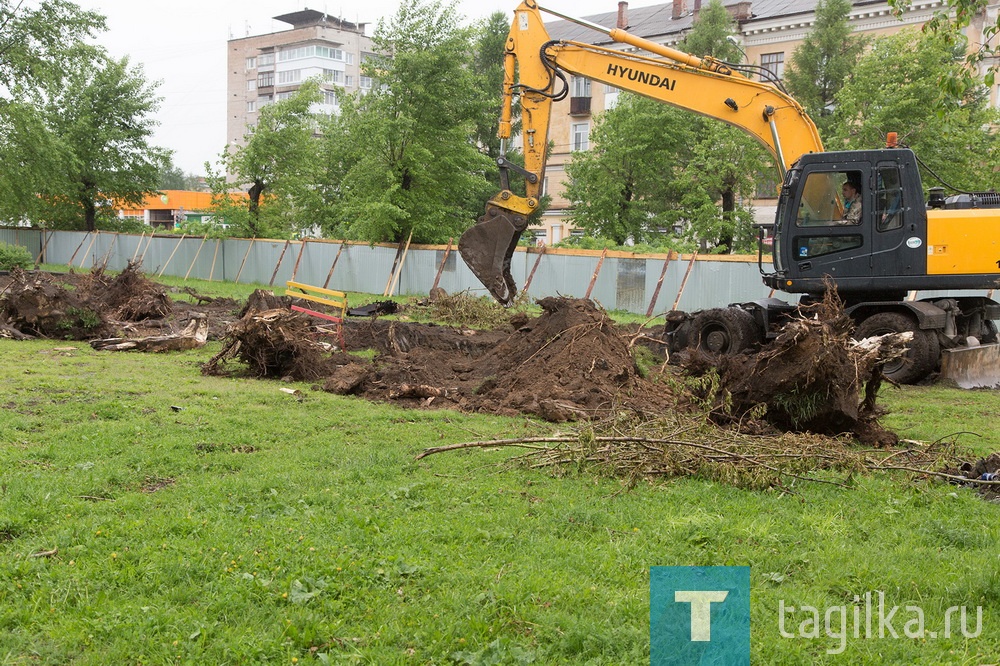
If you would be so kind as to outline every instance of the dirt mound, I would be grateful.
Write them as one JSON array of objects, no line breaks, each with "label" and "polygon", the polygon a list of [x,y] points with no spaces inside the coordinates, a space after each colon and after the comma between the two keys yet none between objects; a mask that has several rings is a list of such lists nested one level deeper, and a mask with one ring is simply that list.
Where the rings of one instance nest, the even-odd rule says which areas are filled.
[{"label": "dirt mound", "polygon": [[605,312],[596,308],[591,301],[560,298],[545,298],[538,302],[544,311],[542,315],[527,322],[483,359],[482,365],[490,370],[476,393],[480,398],[517,411],[536,414],[553,421],[573,420],[609,411],[613,405],[650,392],[651,387],[641,378],[627,343]]},{"label": "dirt mound", "polygon": [[0,298],[0,318],[5,326],[24,335],[49,338],[82,340],[106,336],[110,331],[110,325],[101,310],[92,306],[88,299],[76,292],[67,290],[46,273],[28,272],[15,268],[10,274],[7,288]]},{"label": "dirt mound", "polygon": [[115,320],[136,322],[164,318],[173,312],[173,305],[164,288],[150,280],[141,271],[139,262],[129,261],[125,269],[114,277],[107,275],[102,267],[95,267],[82,282],[79,289],[83,296],[96,307],[101,306],[108,315]]}]

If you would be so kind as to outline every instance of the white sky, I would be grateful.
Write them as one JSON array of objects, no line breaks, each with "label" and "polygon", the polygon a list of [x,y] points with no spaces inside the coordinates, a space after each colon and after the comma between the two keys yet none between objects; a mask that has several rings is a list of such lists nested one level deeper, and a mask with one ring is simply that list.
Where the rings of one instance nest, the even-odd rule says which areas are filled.
[{"label": "white sky", "polygon": [[[99,12],[107,16],[108,30],[97,39],[115,57],[128,55],[132,64],[141,63],[148,79],[162,82],[157,91],[163,99],[157,118],[160,124],[154,137],[155,144],[174,151],[173,163],[187,173],[203,174],[206,160],[215,163],[225,144],[226,43],[229,38],[268,33],[290,27],[272,17],[308,8],[327,12],[353,22],[371,23],[366,33],[371,35],[380,19],[393,17],[399,0],[199,0],[75,0],[81,7]],[[618,0],[550,0],[541,4],[576,17],[618,10]],[[458,9],[470,23],[497,10],[510,15],[520,0],[459,0]],[[632,1],[633,6],[651,4]]]}]

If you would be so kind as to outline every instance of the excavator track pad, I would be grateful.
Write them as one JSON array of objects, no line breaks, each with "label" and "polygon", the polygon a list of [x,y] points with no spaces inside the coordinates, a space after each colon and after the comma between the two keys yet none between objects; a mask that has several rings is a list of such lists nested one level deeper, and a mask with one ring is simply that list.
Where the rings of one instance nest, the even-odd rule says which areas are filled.
[{"label": "excavator track pad", "polygon": [[462,257],[474,274],[501,305],[509,306],[513,303],[517,288],[510,271],[511,260],[521,234],[527,226],[527,218],[523,215],[491,205],[483,216],[460,237],[458,248]]}]

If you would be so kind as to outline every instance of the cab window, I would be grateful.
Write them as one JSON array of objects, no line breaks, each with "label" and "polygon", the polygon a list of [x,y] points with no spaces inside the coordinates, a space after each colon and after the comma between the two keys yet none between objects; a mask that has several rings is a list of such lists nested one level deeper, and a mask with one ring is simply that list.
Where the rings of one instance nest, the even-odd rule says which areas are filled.
[{"label": "cab window", "polygon": [[850,170],[834,172],[810,172],[804,182],[796,216],[796,227],[833,226],[857,223],[846,220],[847,212],[843,191],[845,183],[858,184],[863,183],[861,171]]}]

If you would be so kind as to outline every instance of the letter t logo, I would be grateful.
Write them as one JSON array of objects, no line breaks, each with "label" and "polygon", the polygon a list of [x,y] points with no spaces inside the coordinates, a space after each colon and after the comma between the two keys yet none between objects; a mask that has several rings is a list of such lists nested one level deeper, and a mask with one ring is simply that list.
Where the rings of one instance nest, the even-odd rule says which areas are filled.
[{"label": "letter t logo", "polygon": [[711,618],[710,609],[711,603],[719,603],[725,601],[728,595],[728,591],[691,591],[677,590],[674,594],[674,601],[680,603],[691,603],[690,640],[694,642],[707,642],[711,640]]}]

